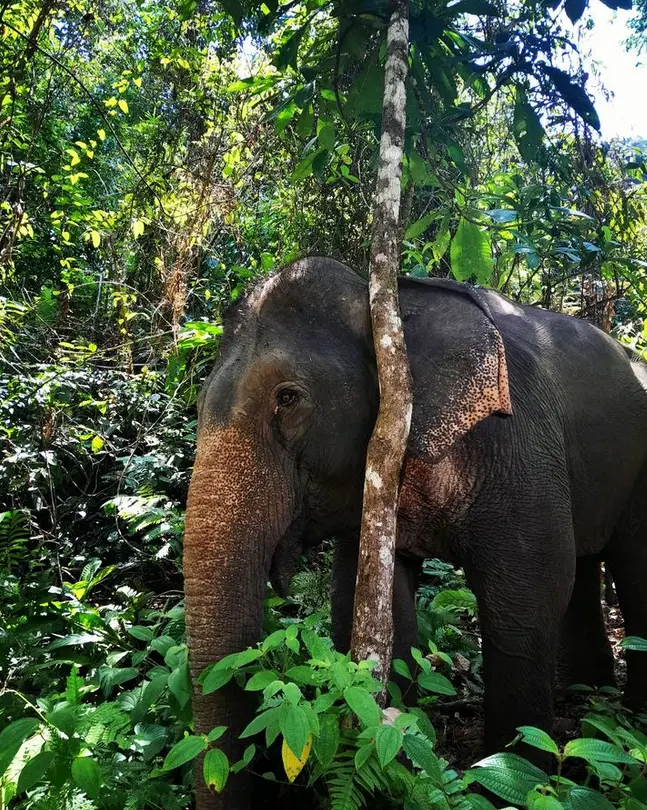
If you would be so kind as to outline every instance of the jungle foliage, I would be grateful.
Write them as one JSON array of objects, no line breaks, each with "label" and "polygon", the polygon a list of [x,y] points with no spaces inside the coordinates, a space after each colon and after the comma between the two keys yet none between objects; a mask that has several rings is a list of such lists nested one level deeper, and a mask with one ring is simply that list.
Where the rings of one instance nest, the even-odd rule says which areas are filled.
[{"label": "jungle foliage", "polygon": [[[371,672],[330,649],[325,585],[331,560],[325,550],[296,577],[289,600],[268,595],[264,642],[204,674],[209,690],[233,678],[260,697],[244,760],[230,764],[217,748],[218,729],[206,739],[192,734],[180,567],[184,506],[193,453],[196,391],[218,349],[221,311],[252,278],[307,252],[328,254],[366,271],[379,130],[387,3],[380,0],[223,1],[119,0],[17,0],[0,6],[0,808],[27,810],[135,810],[190,807],[192,759],[208,747],[206,779],[218,789],[235,769],[273,775],[280,801],[312,782],[312,800],[324,808],[359,808],[371,797],[407,808],[489,808],[490,803],[467,787],[478,781],[513,805],[541,810],[647,807],[647,742],[638,720],[619,708],[616,694],[587,693],[581,738],[556,741],[522,728],[526,742],[555,754],[553,775],[539,772],[505,752],[461,774],[444,759],[427,714],[442,698],[475,697],[482,691],[474,599],[459,576],[441,563],[427,563],[430,576],[419,595],[419,672],[414,674],[423,694],[418,709],[395,711],[385,725],[376,713]],[[402,270],[415,276],[449,276],[494,287],[519,300],[588,318],[644,353],[647,348],[647,152],[642,142],[602,142],[587,83],[590,70],[571,43],[571,25],[586,22],[586,0],[461,0],[412,3],[412,40],[403,190]],[[573,772],[563,764],[575,757],[582,766]],[[626,0],[605,0],[606,6],[625,8]]]}]

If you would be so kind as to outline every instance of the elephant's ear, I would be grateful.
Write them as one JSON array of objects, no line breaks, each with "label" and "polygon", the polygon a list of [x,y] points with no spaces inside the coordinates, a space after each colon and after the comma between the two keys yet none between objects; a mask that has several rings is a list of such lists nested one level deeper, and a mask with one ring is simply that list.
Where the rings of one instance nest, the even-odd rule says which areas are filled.
[{"label": "elephant's ear", "polygon": [[414,404],[410,448],[416,455],[436,460],[442,457],[451,446],[481,421],[494,414],[511,415],[512,411],[504,343],[484,298],[478,293],[457,285],[445,285],[423,284],[416,291],[408,285],[401,295],[409,356],[414,383]]}]

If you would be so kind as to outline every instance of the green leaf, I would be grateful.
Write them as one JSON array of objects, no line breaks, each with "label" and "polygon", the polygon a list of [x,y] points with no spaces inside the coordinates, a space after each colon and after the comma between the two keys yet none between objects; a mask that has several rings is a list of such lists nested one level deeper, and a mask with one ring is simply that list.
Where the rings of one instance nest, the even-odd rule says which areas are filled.
[{"label": "green leaf", "polygon": [[241,738],[249,737],[266,729],[269,724],[276,718],[280,711],[279,707],[273,707],[263,712],[252,720],[246,727],[240,735]]},{"label": "green leaf", "polygon": [[48,770],[55,757],[54,752],[46,750],[39,753],[28,761],[22,769],[19,776],[16,791],[19,794],[32,788],[41,780]]},{"label": "green leaf", "polygon": [[205,784],[209,787],[214,789],[218,794],[222,791],[226,784],[229,773],[229,763],[226,754],[218,748],[207,750],[203,764],[203,772]]},{"label": "green leaf", "polygon": [[568,793],[572,810],[614,810],[614,805],[606,798],[597,791],[587,787],[581,786],[575,786]]},{"label": "green leaf", "polygon": [[201,736],[190,735],[185,737],[173,746],[167,755],[163,764],[162,769],[166,771],[179,767],[192,760],[204,751],[207,745],[206,739]]},{"label": "green leaf", "polygon": [[569,75],[563,71],[557,68],[549,66],[545,66],[544,71],[551,79],[557,91],[564,101],[581,117],[583,121],[599,131],[600,129],[600,122],[599,117],[592,102],[584,88],[572,81]]},{"label": "green leaf", "polygon": [[2,776],[10,765],[21,746],[24,741],[35,733],[39,726],[39,721],[34,718],[22,718],[15,721],[5,728],[0,735],[0,776]]},{"label": "green leaf", "polygon": [[647,652],[647,640],[637,636],[625,636],[620,644],[621,648],[643,652]]},{"label": "green leaf", "polygon": [[537,791],[533,791],[528,794],[527,802],[528,810],[563,810],[563,806],[559,800],[552,795],[541,793]]},{"label": "green leaf", "polygon": [[432,211],[408,227],[404,235],[404,240],[411,240],[423,234],[428,228],[438,217],[438,212]]},{"label": "green leaf", "polygon": [[525,91],[518,89],[513,114],[513,133],[519,152],[524,160],[529,163],[541,162],[545,133],[538,115],[528,101]]},{"label": "green leaf", "polygon": [[613,763],[637,764],[637,760],[617,746],[609,742],[601,740],[589,738],[578,738],[567,743],[564,750],[565,757],[579,757],[589,762],[593,761]]},{"label": "green leaf", "polygon": [[245,690],[250,691],[261,691],[279,678],[279,674],[273,670],[263,670],[256,673],[249,679],[245,685]]},{"label": "green leaf", "polygon": [[448,6],[446,10],[454,16],[461,14],[472,14],[482,16],[501,16],[502,13],[500,9],[485,0],[460,0],[458,2]]},{"label": "green leaf", "polygon": [[329,152],[334,151],[336,136],[335,124],[327,120],[319,119],[317,127],[317,134],[320,145]]},{"label": "green leaf", "polygon": [[365,688],[354,686],[350,686],[345,689],[343,693],[345,701],[351,709],[357,716],[365,727],[372,727],[381,724],[382,714],[374,698]]},{"label": "green leaf", "polygon": [[486,758],[477,763],[475,767],[466,772],[466,776],[470,782],[476,781],[496,795],[512,803],[525,806],[527,794],[538,785],[548,784],[548,776],[540,769],[515,754],[505,753],[499,753]]},{"label": "green leaf", "polygon": [[314,752],[317,759],[325,770],[332,762],[338,749],[340,741],[340,734],[337,716],[332,714],[324,714],[320,719],[320,731],[319,736],[314,738]]},{"label": "green leaf", "polygon": [[371,756],[373,752],[373,747],[371,743],[366,743],[357,750],[354,758],[354,762],[356,771],[360,771],[363,766],[368,760]]},{"label": "green leaf", "polygon": [[457,694],[450,681],[446,677],[439,673],[433,671],[428,673],[421,673],[417,679],[419,686],[429,691],[439,694],[451,696]]},{"label": "green leaf", "polygon": [[403,744],[404,751],[412,762],[423,770],[432,780],[437,785],[442,785],[442,770],[440,762],[433,749],[431,742],[417,735],[408,733],[404,735]]},{"label": "green leaf", "polygon": [[218,669],[214,666],[201,681],[203,694],[210,694],[223,686],[229,682],[233,676],[234,672],[233,669]]},{"label": "green leaf", "polygon": [[72,778],[79,788],[88,796],[93,799],[97,798],[101,787],[103,783],[103,775],[100,767],[96,761],[91,757],[78,757],[73,762],[71,768]]},{"label": "green leaf", "polygon": [[207,736],[208,742],[214,742],[221,738],[226,731],[228,727],[226,726],[217,726],[212,729]]},{"label": "green leaf", "polygon": [[285,702],[280,708],[279,715],[279,729],[292,753],[298,758],[300,758],[307,741],[310,730],[310,724],[306,713],[299,707]]},{"label": "green leaf", "polygon": [[565,0],[564,9],[571,22],[574,24],[581,18],[588,4],[588,0]]},{"label": "green leaf", "polygon": [[182,664],[172,671],[168,677],[168,686],[170,691],[176,698],[179,704],[182,708],[188,704],[191,699],[192,689],[189,668],[187,664]]},{"label": "green leaf", "polygon": [[263,642],[261,648],[263,653],[278,648],[284,642],[285,636],[285,629],[280,629],[270,634]]},{"label": "green leaf", "polygon": [[151,641],[153,637],[153,632],[151,628],[144,626],[136,625],[128,628],[127,632],[133,637],[139,640],[147,642]]},{"label": "green leaf", "polygon": [[400,729],[393,726],[384,724],[379,727],[375,736],[375,746],[380,764],[382,768],[392,761],[401,749],[403,742],[403,735]]},{"label": "green leaf", "polygon": [[521,735],[524,742],[536,748],[556,754],[560,753],[557,745],[545,731],[531,726],[521,726],[516,729]]},{"label": "green leaf", "polygon": [[460,281],[465,281],[473,277],[481,284],[486,284],[490,282],[493,269],[490,240],[489,235],[477,225],[465,219],[461,219],[457,230],[451,242],[450,255],[452,272],[455,278]]}]

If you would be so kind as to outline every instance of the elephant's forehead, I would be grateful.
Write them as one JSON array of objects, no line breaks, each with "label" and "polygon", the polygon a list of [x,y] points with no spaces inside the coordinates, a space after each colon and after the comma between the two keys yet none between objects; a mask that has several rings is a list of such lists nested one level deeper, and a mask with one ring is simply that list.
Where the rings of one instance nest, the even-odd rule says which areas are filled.
[{"label": "elephant's forehead", "polygon": [[247,304],[250,310],[257,315],[259,315],[263,306],[280,285],[285,286],[286,282],[297,282],[305,278],[308,268],[308,263],[302,260],[297,261],[278,272],[270,276],[263,282],[252,290],[247,297]]}]

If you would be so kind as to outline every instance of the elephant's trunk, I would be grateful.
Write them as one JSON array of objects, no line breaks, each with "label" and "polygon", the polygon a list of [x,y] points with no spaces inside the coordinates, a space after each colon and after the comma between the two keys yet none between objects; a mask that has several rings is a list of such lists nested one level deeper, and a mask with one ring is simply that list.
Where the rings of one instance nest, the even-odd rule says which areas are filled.
[{"label": "elephant's trunk", "polygon": [[[259,640],[261,634],[263,597],[273,553],[277,542],[290,524],[292,503],[287,484],[277,459],[262,458],[262,443],[231,426],[226,428],[206,429],[201,432],[188,500],[184,546],[184,568],[187,632],[191,672],[194,685],[194,717],[196,734],[208,733],[216,725],[227,725],[229,730],[221,742],[231,762],[240,757],[242,745],[236,738],[250,717],[252,709],[244,692],[232,683],[210,695],[203,696],[196,680],[203,669],[226,655],[243,649]],[[230,810],[243,810],[248,802],[244,776],[234,776],[221,796],[213,795],[205,785],[199,765],[196,774],[196,810],[205,810],[226,807]]]}]

